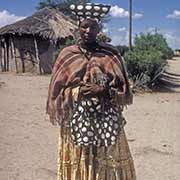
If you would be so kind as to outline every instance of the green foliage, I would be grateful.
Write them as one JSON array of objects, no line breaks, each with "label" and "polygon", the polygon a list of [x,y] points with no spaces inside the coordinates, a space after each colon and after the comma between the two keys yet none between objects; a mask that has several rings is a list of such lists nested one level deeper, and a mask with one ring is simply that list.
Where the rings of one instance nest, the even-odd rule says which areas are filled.
[{"label": "green foliage", "polygon": [[173,56],[173,52],[169,47],[163,35],[157,33],[155,34],[151,34],[147,33],[149,34],[140,34],[140,36],[136,36],[134,43],[134,46],[132,51],[128,51],[126,52],[124,57],[126,62],[129,75],[133,82],[133,86],[135,87],[139,87],[143,88],[155,86],[158,81],[161,75],[164,70],[167,63],[167,58],[171,58]]},{"label": "green foliage", "polygon": [[50,0],[43,0],[45,1],[40,1],[37,7],[37,9],[41,9],[45,7],[57,8],[56,7],[56,1]]},{"label": "green foliage", "polygon": [[133,80],[135,88],[136,86],[141,87],[150,87],[154,85],[157,81],[166,64],[166,60],[162,58],[162,54],[160,51],[154,50],[136,50],[132,51],[128,51],[125,55],[124,57],[126,61],[127,67],[129,74],[130,78]]},{"label": "green foliage", "polygon": [[162,57],[165,59],[171,58],[173,55],[173,51],[168,45],[166,40],[163,36],[162,34],[157,33],[153,34],[149,33],[145,34],[141,33],[140,36],[136,36],[134,41],[135,47],[136,49],[141,50],[154,50],[154,49],[161,52],[162,53]]},{"label": "green foliage", "polygon": [[49,7],[57,9],[64,13],[66,15],[71,15],[71,12],[69,8],[69,5],[73,4],[86,3],[91,1],[89,0],[41,0],[38,5],[37,8],[37,9],[41,9],[45,7]]}]

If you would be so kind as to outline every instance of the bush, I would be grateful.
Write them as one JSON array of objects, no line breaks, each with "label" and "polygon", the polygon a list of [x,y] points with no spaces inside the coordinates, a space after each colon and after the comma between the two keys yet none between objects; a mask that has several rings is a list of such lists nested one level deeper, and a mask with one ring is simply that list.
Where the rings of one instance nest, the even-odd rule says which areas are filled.
[{"label": "bush", "polygon": [[167,63],[166,59],[170,58],[173,56],[173,52],[171,48],[170,49],[168,45],[165,38],[161,34],[155,33],[157,34],[151,34],[147,33],[149,34],[141,34],[135,38],[133,50],[131,51],[126,52],[124,58],[126,62],[129,75],[133,82],[133,86],[135,87],[148,88],[153,86],[156,85]]},{"label": "bush", "polygon": [[155,85],[158,79],[166,64],[166,60],[162,58],[162,54],[160,51],[152,50],[144,50],[138,51],[140,50],[135,50],[133,51],[129,51],[126,53],[124,57],[126,62],[129,75],[133,82],[133,86],[135,87],[139,87],[144,88],[151,87]]}]

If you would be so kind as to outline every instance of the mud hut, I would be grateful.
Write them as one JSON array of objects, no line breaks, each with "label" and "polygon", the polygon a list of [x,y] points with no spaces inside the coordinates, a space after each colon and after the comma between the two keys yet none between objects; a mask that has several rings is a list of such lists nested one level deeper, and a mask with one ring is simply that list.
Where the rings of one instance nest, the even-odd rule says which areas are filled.
[{"label": "mud hut", "polygon": [[19,73],[28,72],[51,73],[52,67],[53,58],[53,54],[58,44],[64,43],[67,38],[74,38],[74,31],[77,27],[69,18],[65,16],[60,12],[54,9],[45,8],[38,11],[31,16],[12,24],[0,28],[0,72],[10,71]]}]

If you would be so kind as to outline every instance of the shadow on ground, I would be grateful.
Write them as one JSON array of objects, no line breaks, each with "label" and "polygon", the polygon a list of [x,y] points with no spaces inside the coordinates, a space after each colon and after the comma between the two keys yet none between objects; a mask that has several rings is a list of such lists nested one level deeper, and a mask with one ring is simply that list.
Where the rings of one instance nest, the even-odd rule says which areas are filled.
[{"label": "shadow on ground", "polygon": [[158,84],[154,90],[158,92],[169,92],[176,93],[180,93],[180,75],[179,78],[176,78],[171,76],[170,78],[170,75],[169,77],[167,73],[163,73],[163,74],[160,80],[159,81],[159,86]]}]

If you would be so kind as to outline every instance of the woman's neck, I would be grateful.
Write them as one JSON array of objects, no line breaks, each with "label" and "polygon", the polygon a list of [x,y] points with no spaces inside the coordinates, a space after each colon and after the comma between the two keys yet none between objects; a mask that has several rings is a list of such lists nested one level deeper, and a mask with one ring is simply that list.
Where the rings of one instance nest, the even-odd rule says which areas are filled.
[{"label": "woman's neck", "polygon": [[88,42],[82,42],[81,40],[80,45],[81,47],[85,49],[90,50],[95,49],[97,45],[97,41],[94,41],[90,43]]}]

